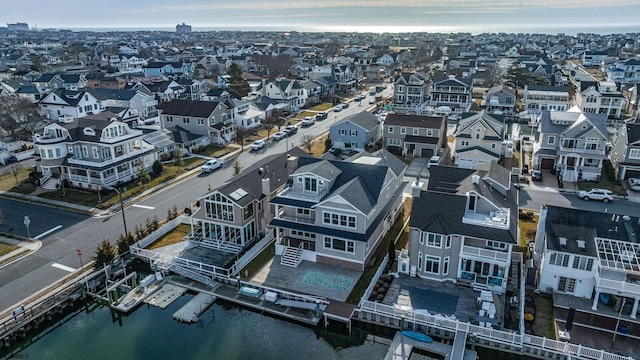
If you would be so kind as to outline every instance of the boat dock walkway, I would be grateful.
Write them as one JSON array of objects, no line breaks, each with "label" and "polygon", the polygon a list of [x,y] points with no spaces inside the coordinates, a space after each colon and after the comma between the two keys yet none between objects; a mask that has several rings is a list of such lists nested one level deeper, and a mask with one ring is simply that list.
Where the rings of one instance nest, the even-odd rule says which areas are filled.
[{"label": "boat dock walkway", "polygon": [[111,308],[124,313],[128,313],[143,301],[147,297],[152,294],[158,289],[159,285],[153,284],[147,287],[138,286],[130,291],[117,303],[112,303]]},{"label": "boat dock walkway", "polygon": [[[462,342],[464,351],[464,355],[457,355],[453,357],[453,346],[438,342],[428,343],[412,339],[404,335],[398,331],[395,336],[385,357],[385,360],[408,360],[414,347],[441,355],[447,359],[464,360],[475,360],[477,355],[475,351],[468,350],[464,349],[464,341]],[[454,340],[454,346],[456,345]],[[456,349],[456,355],[458,350]]]},{"label": "boat dock walkway", "polygon": [[164,309],[184,294],[187,290],[187,288],[170,283],[164,283],[161,287],[152,294],[145,299],[144,302],[150,305]]},{"label": "boat dock walkway", "polygon": [[199,293],[177,311],[173,314],[173,318],[179,322],[190,323],[196,322],[198,320],[198,316],[202,314],[216,299],[216,296],[209,294],[200,292],[202,293]]}]

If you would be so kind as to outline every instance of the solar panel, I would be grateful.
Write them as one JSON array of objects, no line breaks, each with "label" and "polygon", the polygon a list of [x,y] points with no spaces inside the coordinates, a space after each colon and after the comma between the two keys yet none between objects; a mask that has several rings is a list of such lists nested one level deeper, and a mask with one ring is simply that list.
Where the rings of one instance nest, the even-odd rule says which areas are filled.
[{"label": "solar panel", "polygon": [[229,195],[231,198],[237,201],[241,199],[248,194],[247,192],[240,188],[229,194]]}]

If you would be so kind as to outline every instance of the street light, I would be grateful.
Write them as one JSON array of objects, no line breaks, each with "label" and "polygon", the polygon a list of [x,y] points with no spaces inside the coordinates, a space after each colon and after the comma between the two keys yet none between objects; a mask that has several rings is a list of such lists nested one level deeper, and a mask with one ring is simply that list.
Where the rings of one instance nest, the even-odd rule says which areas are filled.
[{"label": "street light", "polygon": [[618,330],[620,322],[621,315],[624,307],[626,304],[626,297],[624,297],[622,302],[617,319],[616,328],[615,326],[614,333],[612,339],[611,346],[609,352],[612,352],[616,339],[616,337]]},{"label": "street light", "polygon": [[121,192],[117,189],[116,188],[109,186],[104,187],[109,190],[113,190],[114,191],[118,194],[119,198],[120,206],[122,215],[123,223],[125,234],[126,237],[128,234],[126,223],[125,215],[124,211],[123,202],[121,194]]},{"label": "street light", "polygon": [[26,226],[27,232],[27,238],[30,239],[30,225],[31,221],[29,217],[30,216],[24,216],[24,225]]}]

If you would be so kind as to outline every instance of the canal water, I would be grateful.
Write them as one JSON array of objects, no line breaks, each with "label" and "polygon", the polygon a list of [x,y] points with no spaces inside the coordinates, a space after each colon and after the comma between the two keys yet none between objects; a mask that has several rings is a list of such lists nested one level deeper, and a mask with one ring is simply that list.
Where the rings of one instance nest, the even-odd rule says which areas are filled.
[{"label": "canal water", "polygon": [[4,357],[19,359],[83,359],[104,360],[123,359],[287,359],[294,357],[298,359],[383,359],[388,347],[359,331],[354,331],[351,337],[342,335],[320,334],[315,329],[247,310],[228,303],[218,301],[202,314],[200,322],[189,325],[179,323],[172,319],[172,314],[187,302],[193,295],[185,295],[164,310],[143,304],[127,316],[123,316],[107,307],[94,303],[83,309],[60,325],[50,329],[49,333],[34,341],[21,351]]},{"label": "canal water", "polygon": [[[20,349],[8,354],[0,353],[2,359],[97,360],[158,359],[278,359],[359,359],[370,360],[383,359],[395,331],[378,326],[366,326],[366,331],[355,326],[350,336],[344,331],[334,332],[326,331],[321,327],[313,328],[259,313],[219,300],[200,316],[200,321],[190,325],[179,323],[172,319],[172,314],[189,301],[194,295],[185,294],[164,310],[143,304],[128,315],[123,315],[95,302],[84,306],[20,345]],[[476,348],[481,359],[516,360],[529,360],[532,358]],[[411,360],[435,359],[419,352],[411,355]]]}]

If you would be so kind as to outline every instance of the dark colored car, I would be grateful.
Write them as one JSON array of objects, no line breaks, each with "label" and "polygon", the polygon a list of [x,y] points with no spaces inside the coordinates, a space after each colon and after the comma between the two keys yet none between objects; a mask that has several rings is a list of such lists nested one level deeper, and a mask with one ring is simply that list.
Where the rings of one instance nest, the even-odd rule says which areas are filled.
[{"label": "dark colored car", "polygon": [[527,174],[529,171],[529,165],[525,164],[524,166],[523,164],[522,170],[522,174]]},{"label": "dark colored car", "polygon": [[339,156],[342,152],[343,151],[339,148],[332,148],[328,151],[332,154],[336,156]]},{"label": "dark colored car", "polygon": [[327,119],[328,115],[326,112],[321,112],[323,113],[318,113],[316,116],[316,120],[322,120]]},{"label": "dark colored car", "polygon": [[539,170],[533,170],[531,173],[531,177],[533,181],[542,181],[543,176],[541,171]]}]

